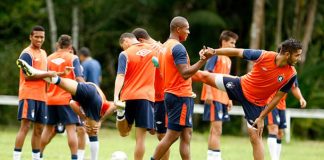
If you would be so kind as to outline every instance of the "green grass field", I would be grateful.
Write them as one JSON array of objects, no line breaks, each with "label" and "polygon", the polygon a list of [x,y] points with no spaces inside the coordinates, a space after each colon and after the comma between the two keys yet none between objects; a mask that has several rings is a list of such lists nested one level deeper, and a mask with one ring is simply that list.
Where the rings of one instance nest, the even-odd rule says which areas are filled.
[{"label": "green grass field", "polygon": [[[130,160],[133,160],[133,151],[135,142],[134,133],[128,137],[124,138],[120,137],[115,129],[109,129],[105,128],[101,130],[99,139],[100,141],[100,147],[99,160],[109,160],[112,152],[119,150],[124,151],[128,156]],[[324,141],[303,141],[292,139],[291,143],[288,144],[284,143],[282,153],[282,160],[319,160],[324,159]],[[252,151],[248,137],[222,136],[222,156],[224,160],[252,160]],[[44,159],[51,160],[65,160],[70,159],[70,152],[66,140],[66,136],[62,135],[57,135],[47,147],[44,154]],[[13,152],[15,138],[18,128],[8,128],[0,127],[0,160],[12,160],[12,150]],[[202,134],[194,132],[191,144],[191,150],[192,160],[206,160],[207,140],[207,134]],[[148,160],[153,153],[157,143],[156,137],[148,134],[146,144],[146,151],[144,159]],[[25,140],[25,144],[23,150],[23,159],[31,159],[30,132]],[[176,143],[172,146],[171,153],[171,160],[181,160],[178,150],[178,143]],[[266,140],[264,137],[264,141],[266,152],[266,159],[270,159],[267,150]],[[90,155],[89,148],[87,145],[86,154],[85,158],[89,159]]]}]

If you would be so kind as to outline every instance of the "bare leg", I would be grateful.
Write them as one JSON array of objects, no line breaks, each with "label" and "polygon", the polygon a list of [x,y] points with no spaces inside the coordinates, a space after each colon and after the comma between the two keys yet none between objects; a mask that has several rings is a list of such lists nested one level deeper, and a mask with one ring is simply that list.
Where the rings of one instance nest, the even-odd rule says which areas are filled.
[{"label": "bare leg", "polygon": [[77,94],[76,93],[78,82],[77,82],[74,80],[66,78],[61,78],[61,80],[59,84],[58,85],[59,87],[72,94],[73,95]]},{"label": "bare leg", "polygon": [[76,130],[76,125],[74,124],[68,124],[70,125],[65,125],[67,133],[68,144],[71,152],[71,155],[77,155],[78,144]]},{"label": "bare leg", "polygon": [[20,128],[16,137],[15,146],[16,149],[22,149],[24,142],[25,139],[30,127],[30,123],[31,123],[30,121],[26,119],[22,119],[21,122]]},{"label": "bare leg", "polygon": [[182,132],[181,131],[180,140],[180,146],[179,144],[180,152],[182,160],[189,160],[191,159],[190,152],[190,143],[192,135],[192,128],[184,128]]},{"label": "bare leg", "polygon": [[[161,159],[162,160],[169,160],[170,152],[169,148],[167,151]],[[157,133],[157,137],[159,141],[161,141],[165,135],[164,133]]]},{"label": "bare leg", "polygon": [[248,128],[249,138],[250,136],[250,141],[252,145],[253,150],[253,154],[254,160],[263,160],[264,158],[264,150],[263,146],[262,137],[259,136],[257,132],[254,128]]},{"label": "bare leg", "polygon": [[211,150],[220,150],[220,140],[222,132],[222,121],[214,121],[212,122],[211,123],[210,130],[210,134],[208,140],[208,149]]},{"label": "bare leg", "polygon": [[153,158],[156,160],[160,160],[163,155],[167,152],[170,147],[179,137],[181,133],[181,132],[176,131],[168,129],[164,138],[160,141],[155,150]]},{"label": "bare leg", "polygon": [[33,127],[32,142],[31,141],[32,145],[32,149],[40,149],[41,133],[42,135],[43,128],[43,124],[37,123],[35,122]]},{"label": "bare leg", "polygon": [[117,118],[116,122],[116,126],[120,134],[120,136],[124,137],[128,136],[130,131],[131,131],[131,124],[130,126],[125,118],[121,120],[118,120]]},{"label": "bare leg", "polygon": [[145,152],[145,142],[146,132],[146,128],[142,128],[136,127],[135,134],[136,132],[136,144],[134,154],[134,159],[137,160],[142,160]]},{"label": "bare leg", "polygon": [[43,132],[42,131],[40,146],[41,146],[40,151],[42,153],[43,153],[46,147],[50,142],[52,138],[56,135],[55,130],[55,126],[53,125],[45,125]]}]

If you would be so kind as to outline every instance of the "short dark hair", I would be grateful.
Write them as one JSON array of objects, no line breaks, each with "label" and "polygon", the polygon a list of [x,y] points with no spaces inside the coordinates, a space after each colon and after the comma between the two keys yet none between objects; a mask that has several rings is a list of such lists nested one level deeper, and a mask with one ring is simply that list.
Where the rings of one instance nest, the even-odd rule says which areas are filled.
[{"label": "short dark hair", "polygon": [[83,55],[83,56],[87,57],[91,56],[91,52],[90,52],[89,48],[85,47],[84,47],[80,48],[80,49],[78,53],[79,55]]},{"label": "short dark hair", "polygon": [[231,40],[229,39],[232,38],[236,40],[238,40],[239,36],[235,33],[231,31],[227,30],[226,30],[222,31],[222,32],[219,38],[219,47],[223,46],[222,45],[222,41],[224,40],[227,41]]},{"label": "short dark hair", "polygon": [[72,47],[72,52],[75,56],[77,53],[76,49],[73,45]]},{"label": "short dark hair", "polygon": [[150,36],[146,30],[142,28],[136,28],[132,31],[132,35],[133,33],[137,39],[141,39],[140,38],[148,40],[149,38],[150,40]]},{"label": "short dark hair", "polygon": [[33,27],[30,33],[30,35],[33,35],[33,32],[36,31],[45,31],[44,27],[37,25]]},{"label": "short dark hair", "polygon": [[298,51],[296,50],[298,50],[302,49],[302,45],[300,41],[292,38],[288,39],[282,42],[280,46],[280,53],[282,53],[282,54],[286,52],[293,53]]},{"label": "short dark hair", "polygon": [[125,32],[127,33],[124,33],[120,36],[119,41],[120,45],[121,44],[123,43],[125,38],[132,38],[136,39],[135,35],[131,33]]},{"label": "short dark hair", "polygon": [[64,49],[72,45],[72,40],[71,36],[64,34],[60,36],[57,43],[58,43],[59,48]]},{"label": "short dark hair", "polygon": [[173,18],[170,23],[170,29],[171,33],[173,31],[178,27],[185,27],[185,23],[186,23],[188,22],[186,18],[179,16],[177,16]]}]

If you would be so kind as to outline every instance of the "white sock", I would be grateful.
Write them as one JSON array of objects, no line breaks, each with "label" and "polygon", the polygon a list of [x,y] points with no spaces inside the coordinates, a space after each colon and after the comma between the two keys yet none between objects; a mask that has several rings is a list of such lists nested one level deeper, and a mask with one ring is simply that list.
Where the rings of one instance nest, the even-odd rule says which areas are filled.
[{"label": "white sock", "polygon": [[77,153],[78,157],[78,160],[83,160],[85,152],[85,150],[78,149]]},{"label": "white sock", "polygon": [[20,160],[21,158],[21,153],[23,152],[19,151],[13,151],[13,160]]},{"label": "white sock", "polygon": [[278,139],[277,142],[277,160],[280,160],[281,150],[282,147],[281,140]]},{"label": "white sock", "polygon": [[268,146],[271,159],[272,160],[277,160],[277,140],[276,135],[269,134],[267,141]]},{"label": "white sock", "polygon": [[49,83],[54,84],[56,84],[59,80],[60,82],[60,77],[58,76],[54,76],[56,77],[49,77],[43,78],[43,80]]},{"label": "white sock", "polygon": [[207,153],[207,160],[222,160],[221,157],[221,153],[218,149],[217,151],[212,150],[208,150]]},{"label": "white sock", "polygon": [[40,152],[34,153],[33,151],[32,153],[32,160],[40,160]]},{"label": "white sock", "polygon": [[89,137],[90,141],[90,148],[91,156],[91,160],[96,160],[98,159],[99,145],[99,141],[97,140],[93,140],[92,137]]}]

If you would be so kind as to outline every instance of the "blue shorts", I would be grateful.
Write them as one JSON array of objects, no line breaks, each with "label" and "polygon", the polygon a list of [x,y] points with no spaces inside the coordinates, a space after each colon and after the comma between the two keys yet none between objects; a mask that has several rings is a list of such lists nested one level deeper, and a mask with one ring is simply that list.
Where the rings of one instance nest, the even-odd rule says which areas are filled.
[{"label": "blue shorts", "polygon": [[271,124],[279,125],[280,120],[279,118],[278,109],[276,108],[274,109],[268,114],[264,120],[266,126],[267,125],[273,125]]},{"label": "blue shorts", "polygon": [[153,102],[152,102],[148,100],[141,99],[139,100],[127,100],[125,101],[126,105],[125,110],[125,117],[128,123],[128,124],[132,125],[134,122],[135,120],[135,127],[150,129],[153,129],[154,127],[154,119]]},{"label": "blue shorts", "polygon": [[47,117],[46,114],[47,111],[46,104],[44,101],[33,100],[29,99],[21,99],[23,100],[19,100],[18,109],[18,113],[17,118],[20,122],[21,119],[27,119],[31,121],[43,124],[47,123],[46,122]]},{"label": "blue shorts", "polygon": [[179,97],[173,94],[169,93],[165,93],[165,105],[167,110],[168,122],[168,129],[174,130],[177,131],[181,131],[186,127],[192,127],[192,119],[194,103],[193,98],[189,97]]},{"label": "blue shorts", "polygon": [[99,121],[101,117],[100,115],[102,103],[102,99],[100,95],[97,91],[97,87],[92,84],[85,83],[79,82],[81,83],[78,83],[76,94],[72,97],[72,99],[78,102],[81,106],[84,111],[84,112],[87,117],[92,119],[98,122]]},{"label": "blue shorts", "polygon": [[279,121],[280,119],[279,125],[279,129],[283,129],[287,128],[286,117],[286,110],[282,110],[278,109]]},{"label": "blue shorts", "polygon": [[226,91],[228,95],[231,100],[236,100],[240,102],[243,107],[244,112],[245,114],[245,118],[250,125],[251,125],[254,123],[255,119],[259,117],[260,114],[264,109],[266,107],[262,106],[258,106],[251,103],[246,99],[243,93],[241,85],[240,78],[224,77],[223,78],[223,82],[226,89]]},{"label": "blue shorts", "polygon": [[77,115],[72,109],[69,105],[48,105],[47,108],[47,120],[46,124],[51,125],[55,125],[58,123],[60,123],[64,125],[71,124],[77,124],[78,122],[78,117]]},{"label": "blue shorts", "polygon": [[[224,112],[225,109],[227,112],[227,107],[226,105],[216,101],[213,101],[211,105],[205,103],[204,106],[203,121],[211,121],[209,122],[216,121],[227,121],[228,117],[229,119],[228,114],[229,113]],[[227,117],[224,116],[226,116],[227,114]]]},{"label": "blue shorts", "polygon": [[166,113],[164,101],[159,101],[154,103],[154,112],[155,124],[156,132],[159,133],[166,133],[167,128],[166,127]]}]

